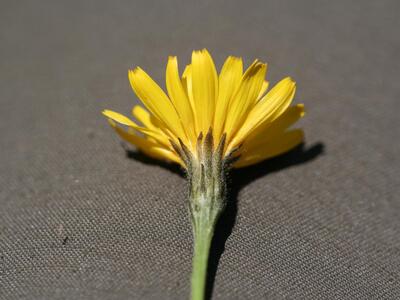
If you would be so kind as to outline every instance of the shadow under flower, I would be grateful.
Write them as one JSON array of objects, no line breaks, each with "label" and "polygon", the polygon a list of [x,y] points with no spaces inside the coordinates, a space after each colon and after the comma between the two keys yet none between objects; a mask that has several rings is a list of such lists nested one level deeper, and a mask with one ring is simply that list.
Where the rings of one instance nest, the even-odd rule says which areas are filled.
[{"label": "shadow under flower", "polygon": [[[216,274],[221,256],[225,248],[225,244],[235,225],[238,208],[238,195],[241,189],[252,181],[271,173],[277,172],[289,167],[309,162],[313,160],[324,153],[324,146],[320,141],[307,149],[303,143],[290,151],[284,154],[249,167],[243,168],[239,170],[234,169],[229,172],[228,177],[228,196],[226,208],[219,218],[215,231],[211,246],[208,264],[208,270],[206,292],[206,299],[211,299]],[[124,146],[127,157],[133,159],[137,160],[145,164],[161,166],[182,177],[185,177],[184,171],[177,165],[156,160],[149,157],[140,152],[134,151]]]},{"label": "shadow under flower", "polygon": [[163,168],[167,169],[172,172],[184,178],[185,178],[185,174],[181,167],[177,164],[173,163],[169,163],[164,161],[157,160],[150,157],[139,151],[133,150],[123,142],[121,144],[125,151],[128,158],[139,161],[144,164],[149,165],[161,166]]},{"label": "shadow under flower", "polygon": [[324,153],[324,145],[319,142],[308,148],[301,144],[285,154],[267,160],[252,166],[240,169],[232,169],[228,178],[228,193],[227,205],[220,217],[216,227],[210,251],[210,258],[208,264],[208,271],[206,293],[206,299],[211,299],[216,273],[221,256],[224,251],[226,242],[231,234],[236,222],[238,207],[238,194],[242,188],[251,182],[268,174],[280,171],[286,168],[312,161],[320,155]]}]

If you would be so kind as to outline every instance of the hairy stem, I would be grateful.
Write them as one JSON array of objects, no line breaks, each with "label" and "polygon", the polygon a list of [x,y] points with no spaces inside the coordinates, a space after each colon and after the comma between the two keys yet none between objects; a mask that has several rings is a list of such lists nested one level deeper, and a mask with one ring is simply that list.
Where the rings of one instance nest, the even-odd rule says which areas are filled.
[{"label": "hairy stem", "polygon": [[191,282],[192,288],[191,292],[192,300],[203,300],[205,295],[207,276],[207,268],[211,243],[218,218],[225,207],[225,196],[226,192],[225,173],[225,162],[221,155],[223,147],[223,142],[214,150],[212,135],[210,131],[204,138],[200,136],[198,142],[197,156],[190,159],[187,172],[190,186],[189,206],[193,228],[194,240],[193,266]]}]

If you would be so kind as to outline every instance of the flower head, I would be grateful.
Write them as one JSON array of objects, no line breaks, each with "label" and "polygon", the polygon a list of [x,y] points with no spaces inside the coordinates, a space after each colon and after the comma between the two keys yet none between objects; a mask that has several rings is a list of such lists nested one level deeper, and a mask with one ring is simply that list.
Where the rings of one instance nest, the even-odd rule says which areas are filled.
[{"label": "flower head", "polygon": [[[244,167],[285,152],[302,142],[304,133],[299,129],[287,129],[305,114],[303,104],[290,106],[295,93],[295,82],[289,77],[282,80],[268,91],[268,82],[264,80],[268,66],[256,59],[243,73],[243,63],[241,58],[231,56],[227,58],[219,75],[208,51],[204,49],[199,51],[193,51],[191,64],[187,65],[182,76],[179,75],[177,57],[169,57],[166,70],[166,93],[139,67],[129,71],[129,80],[134,91],[146,108],[138,105],[133,108],[132,114],[140,124],[114,111],[104,110],[103,114],[108,118],[111,125],[122,138],[133,144],[140,150],[153,158],[170,160],[187,167],[187,154],[195,158],[199,156],[199,144],[206,142],[206,137],[213,142],[211,148],[219,151],[222,159],[232,156],[237,158],[233,167]],[[117,124],[126,125],[126,130]]]},{"label": "flower head", "polygon": [[304,113],[302,104],[290,106],[295,93],[295,83],[289,78],[285,78],[268,91],[268,83],[265,79],[267,65],[255,59],[244,73],[242,59],[231,56],[227,58],[219,75],[208,51],[204,49],[192,52],[192,61],[179,76],[177,57],[169,57],[166,72],[166,94],[140,67],[128,72],[132,88],[146,108],[138,105],[133,108],[132,114],[140,124],[116,112],[105,110],[103,113],[120,136],[148,155],[158,159],[165,159],[176,162],[186,169],[186,173],[189,183],[189,209],[193,227],[194,243],[192,278],[192,299],[204,299],[209,250],[217,221],[226,205],[227,199],[226,176],[229,169],[225,166],[242,167],[247,166],[287,151],[303,141],[303,132],[299,129],[289,129]]}]

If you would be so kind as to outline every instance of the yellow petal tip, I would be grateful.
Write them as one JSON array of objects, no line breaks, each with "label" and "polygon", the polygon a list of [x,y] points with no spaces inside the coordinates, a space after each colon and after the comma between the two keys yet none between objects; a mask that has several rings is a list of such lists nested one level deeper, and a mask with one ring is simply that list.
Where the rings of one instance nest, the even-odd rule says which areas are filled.
[{"label": "yellow petal tip", "polygon": [[108,115],[110,111],[111,110],[104,109],[102,112],[102,114],[106,116],[107,118],[108,116]]}]

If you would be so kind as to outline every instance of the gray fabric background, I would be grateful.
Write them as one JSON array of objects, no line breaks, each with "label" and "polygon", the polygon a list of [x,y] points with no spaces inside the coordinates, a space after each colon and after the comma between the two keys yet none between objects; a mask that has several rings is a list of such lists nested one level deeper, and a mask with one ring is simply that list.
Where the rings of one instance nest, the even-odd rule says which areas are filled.
[{"label": "gray fabric background", "polygon": [[192,2],[188,1],[91,1],[1,1],[0,22],[0,299],[188,299],[191,261],[191,230],[186,208],[185,181],[174,168],[159,164],[133,152],[127,153],[100,113],[105,107],[128,113],[136,99],[127,80],[127,69],[140,65],[163,84],[167,55],[178,55],[182,65],[189,60],[192,49],[207,47],[220,67],[226,55],[242,55],[248,64],[256,57],[269,63],[269,79],[274,82],[289,74],[299,83],[296,101],[306,103],[307,115],[300,123],[306,134],[306,144],[287,155],[232,174],[229,207],[220,224],[213,250],[210,277],[213,299],[400,299],[400,181],[399,144],[400,6],[398,1],[225,1]]}]

